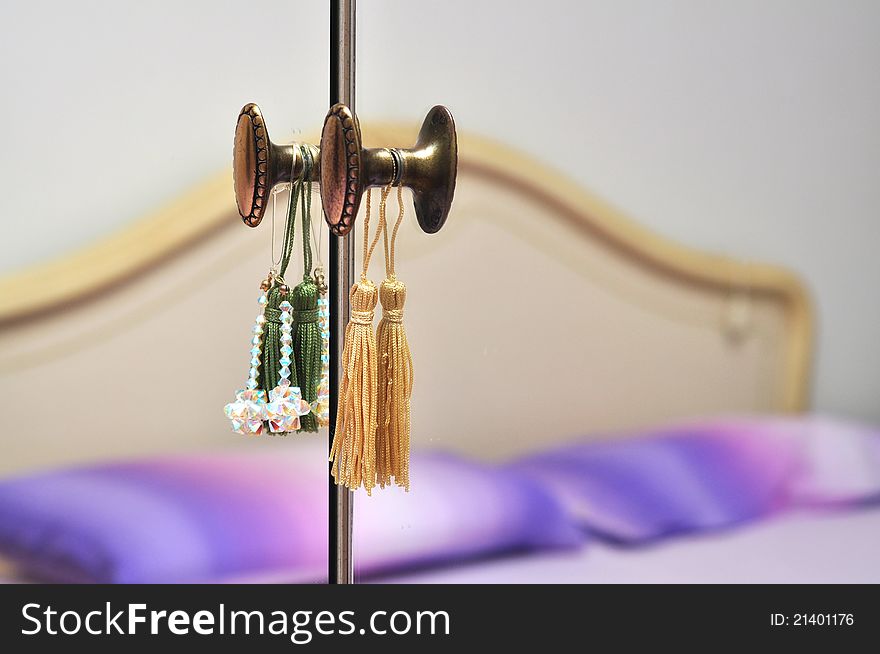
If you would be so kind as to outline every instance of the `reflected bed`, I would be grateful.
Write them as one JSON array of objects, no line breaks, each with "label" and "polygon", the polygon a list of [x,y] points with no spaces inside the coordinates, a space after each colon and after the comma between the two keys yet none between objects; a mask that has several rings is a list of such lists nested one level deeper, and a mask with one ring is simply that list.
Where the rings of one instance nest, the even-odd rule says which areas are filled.
[{"label": "reflected bed", "polygon": [[[378,491],[372,499],[357,497],[358,557],[365,580],[615,581],[814,578],[842,581],[880,569],[864,538],[880,529],[872,505],[880,473],[873,430],[802,416],[808,409],[813,317],[806,290],[794,274],[777,266],[739,261],[678,245],[648,231],[536,161],[504,146],[462,133],[457,197],[445,230],[429,239],[408,219],[401,230],[408,298],[408,329],[419,372],[413,399],[413,440],[423,472],[414,469],[414,493]],[[268,268],[269,233],[240,226],[227,170],[161,210],[82,251],[0,279],[0,393],[20,416],[45,416],[45,380],[72,391],[53,396],[52,419],[28,421],[27,434],[5,432],[0,463],[0,545],[10,561],[6,574],[73,581],[240,580],[321,581],[325,564],[326,435],[242,441],[230,433],[221,409],[241,382],[256,286]],[[98,509],[94,500],[53,514],[58,497],[76,499],[70,482],[100,498],[96,478],[106,474],[156,510],[155,522],[123,528],[126,504]],[[182,488],[210,505],[217,497],[188,484],[218,461],[227,461],[214,490],[227,494],[210,527],[199,526],[206,512],[180,513]],[[261,457],[282,466],[266,488],[229,494]],[[391,145],[411,143],[416,127],[371,125],[364,132]],[[170,557],[158,526],[172,524],[190,540],[187,560]],[[717,440],[701,451],[694,424]],[[815,463],[810,474],[784,467],[797,461]],[[746,429],[747,419],[712,416],[768,416]],[[257,552],[245,546],[254,533],[263,535]],[[185,328],[208,315],[211,329]],[[664,468],[661,452],[683,457]],[[696,450],[675,450],[690,437]],[[105,397],[96,416],[91,397]]]}]

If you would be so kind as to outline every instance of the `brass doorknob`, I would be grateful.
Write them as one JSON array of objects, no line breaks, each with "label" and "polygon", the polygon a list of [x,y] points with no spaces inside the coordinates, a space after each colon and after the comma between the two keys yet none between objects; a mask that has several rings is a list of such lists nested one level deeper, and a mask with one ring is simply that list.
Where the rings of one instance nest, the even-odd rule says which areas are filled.
[{"label": "brass doorknob", "polygon": [[[288,183],[301,176],[303,168],[303,158],[298,144],[279,145],[272,142],[259,107],[253,103],[247,103],[239,114],[236,127],[233,156],[233,174],[236,204],[242,220],[251,227],[256,227],[262,219],[272,187],[280,183]],[[315,163],[309,175],[313,181],[318,181],[319,153],[315,146],[310,145]]]},{"label": "brass doorknob", "polygon": [[322,202],[326,219],[333,233],[343,235],[349,232],[356,216],[364,190],[370,186],[403,185],[412,189],[417,218],[422,229],[428,233],[435,233],[443,226],[449,213],[454,193],[457,169],[457,138],[453,117],[446,107],[437,105],[429,111],[423,123],[415,145],[411,149],[381,148],[363,149],[359,121],[346,105],[338,104],[331,107],[323,126],[321,141],[322,162],[320,175]]}]

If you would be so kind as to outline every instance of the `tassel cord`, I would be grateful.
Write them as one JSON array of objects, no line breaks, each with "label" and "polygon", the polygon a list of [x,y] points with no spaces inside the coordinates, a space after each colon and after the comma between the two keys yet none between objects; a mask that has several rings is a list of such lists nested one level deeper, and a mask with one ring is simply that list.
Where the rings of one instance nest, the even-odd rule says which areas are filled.
[{"label": "tassel cord", "polygon": [[372,324],[378,297],[377,288],[367,277],[370,260],[384,229],[384,215],[380,215],[373,240],[368,236],[371,210],[371,194],[368,189],[364,225],[363,260],[360,280],[353,285],[350,292],[351,316],[345,331],[345,341],[342,354],[343,378],[340,385],[336,429],[331,449],[332,473],[337,483],[353,489],[363,486],[369,495],[376,482],[376,435],[378,406],[376,340]]},{"label": "tassel cord", "polygon": [[[413,362],[403,322],[403,312],[406,296],[406,286],[396,278],[395,263],[395,254],[398,231],[404,215],[404,206],[402,200],[402,188],[397,186],[398,215],[389,239],[386,220],[382,220],[386,276],[379,289],[379,297],[384,311],[377,330],[377,344],[379,355],[377,454],[378,483],[382,486],[394,483],[408,490],[410,485],[409,474],[411,415],[410,401],[413,385]],[[385,204],[390,188],[386,188],[380,207],[380,217],[384,215]]]},{"label": "tassel cord", "polygon": [[[303,173],[298,188],[301,211],[303,263],[303,280],[292,290],[291,303],[293,307],[293,343],[295,364],[299,385],[303,398],[310,404],[316,401],[321,375],[321,353],[322,345],[320,328],[318,324],[318,287],[311,275],[312,264],[311,235],[311,189],[310,173],[314,164],[312,152],[308,146],[299,146],[303,162]],[[318,428],[316,415],[312,411],[300,418],[300,431],[315,432]]]}]

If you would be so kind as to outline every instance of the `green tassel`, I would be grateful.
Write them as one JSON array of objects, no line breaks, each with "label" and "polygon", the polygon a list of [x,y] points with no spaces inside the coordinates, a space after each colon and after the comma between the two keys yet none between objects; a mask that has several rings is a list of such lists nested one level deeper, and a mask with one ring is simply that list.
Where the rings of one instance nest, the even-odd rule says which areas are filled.
[{"label": "green tassel", "polygon": [[[318,288],[309,274],[312,263],[312,254],[309,239],[311,227],[311,182],[307,181],[314,162],[311,150],[305,147],[300,147],[304,163],[302,176],[294,182],[292,187],[282,250],[282,258],[267,297],[268,301],[264,314],[265,318],[263,354],[260,372],[260,386],[268,392],[278,384],[281,354],[281,303],[287,300],[293,307],[292,356],[295,365],[290,366],[290,385],[299,387],[304,400],[312,404],[316,399],[321,376],[321,333],[318,321]],[[301,205],[304,280],[293,289],[288,290],[284,280],[291,257],[295,239],[297,206]],[[300,431],[315,432],[318,428],[316,416],[311,412],[300,418]],[[282,286],[286,292],[281,292]]]},{"label": "green tassel", "polygon": [[[293,289],[290,300],[293,308],[293,344],[298,382],[304,400],[311,404],[316,401],[321,374],[321,331],[318,322],[318,288],[311,275],[312,261],[312,253],[310,244],[311,224],[311,184],[309,171],[314,164],[312,150],[306,146],[301,146],[301,153],[303,160],[303,174],[300,180],[299,188],[302,224],[303,270],[303,281]],[[301,427],[299,431],[314,432],[318,430],[317,417],[311,412],[300,419]]]},{"label": "green tassel", "polygon": [[[302,282],[294,288],[290,300],[293,307],[293,322],[294,326],[293,341],[297,379],[304,399],[311,404],[316,401],[321,375],[321,333],[318,321],[318,288],[311,276],[305,276]],[[301,417],[301,431],[314,432],[318,429],[316,417],[313,412]]]},{"label": "green tassel", "polygon": [[[279,270],[270,275],[272,285],[267,294],[267,303],[264,313],[265,319],[263,348],[260,371],[259,385],[268,395],[269,391],[277,386],[279,379],[281,352],[280,353],[281,319],[280,304],[288,298],[289,290],[285,293],[281,292],[282,287],[286,287],[283,277],[289,264],[295,237],[297,202],[301,193],[302,180],[298,180],[292,185],[282,247],[282,257]],[[290,366],[291,375],[290,384],[296,387],[296,366]]]}]

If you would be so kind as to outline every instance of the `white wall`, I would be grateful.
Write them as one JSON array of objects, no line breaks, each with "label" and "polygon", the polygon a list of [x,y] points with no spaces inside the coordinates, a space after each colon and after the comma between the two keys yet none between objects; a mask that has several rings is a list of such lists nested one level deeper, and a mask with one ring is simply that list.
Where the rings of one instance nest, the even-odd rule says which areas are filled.
[{"label": "white wall", "polygon": [[[878,298],[880,230],[880,2],[782,0],[711,3],[698,0],[605,2],[399,1],[362,0],[359,9],[358,111],[364,117],[418,120],[433,103],[443,102],[454,110],[459,128],[506,140],[550,163],[654,229],[689,244],[744,258],[777,261],[798,270],[811,285],[821,315],[815,405],[825,411],[880,421],[880,302]],[[80,246],[169,199],[229,162],[235,113],[246,100],[259,101],[277,138],[318,127],[327,107],[327,6],[319,2],[4,2],[0,11],[0,91],[5,109],[0,154],[4,223],[0,249],[0,274]]]}]

